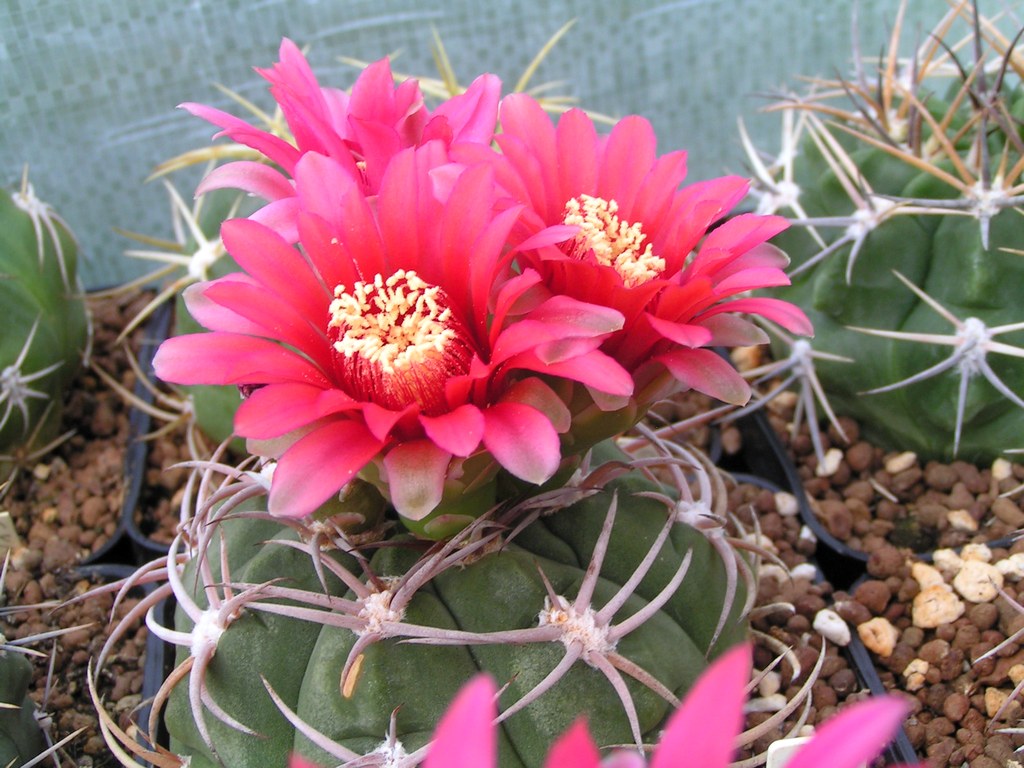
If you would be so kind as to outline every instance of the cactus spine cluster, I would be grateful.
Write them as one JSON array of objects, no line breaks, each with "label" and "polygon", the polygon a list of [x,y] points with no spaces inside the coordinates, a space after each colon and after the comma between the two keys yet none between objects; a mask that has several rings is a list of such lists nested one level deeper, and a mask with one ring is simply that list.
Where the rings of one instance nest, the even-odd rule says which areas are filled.
[{"label": "cactus spine cluster", "polygon": [[4,331],[0,339],[0,469],[5,477],[13,466],[47,449],[59,436],[64,394],[87,353],[90,339],[90,326],[87,309],[77,275],[77,248],[73,235],[51,207],[37,198],[26,176],[18,190],[0,193],[0,304],[4,309]]},{"label": "cactus spine cluster", "polygon": [[[913,450],[924,458],[990,461],[1003,450],[1020,447],[1024,426],[1024,326],[1020,288],[1024,283],[1024,216],[1024,140],[1020,125],[1024,112],[1024,54],[967,0],[960,0],[906,58],[899,57],[902,8],[886,54],[877,64],[862,63],[849,80],[815,80],[808,93],[787,97],[775,107],[784,115],[784,149],[770,162],[748,145],[762,212],[777,211],[791,216],[797,224],[776,241],[791,256],[792,285],[772,292],[805,308],[815,327],[816,374],[834,412],[860,419],[864,432],[894,449]],[[780,345],[777,356],[790,354]]]}]

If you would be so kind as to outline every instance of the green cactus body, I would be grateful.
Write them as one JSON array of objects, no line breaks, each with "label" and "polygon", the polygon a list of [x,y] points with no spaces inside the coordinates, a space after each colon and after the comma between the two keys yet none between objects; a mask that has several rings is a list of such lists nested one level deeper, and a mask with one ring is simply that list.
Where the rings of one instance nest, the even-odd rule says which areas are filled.
[{"label": "green cactus body", "polygon": [[[999,92],[985,95],[997,105],[983,115],[964,82],[980,87],[977,79],[929,80],[931,59],[918,59],[917,96],[948,87],[947,99],[931,98],[916,112],[895,68],[882,72],[878,92],[860,83],[847,83],[837,99],[795,99],[780,106],[796,111],[802,134],[790,171],[793,184],[799,190],[797,224],[775,241],[791,258],[792,285],[770,292],[802,307],[815,325],[814,350],[845,356],[854,362],[818,361],[814,367],[835,412],[857,418],[865,435],[892,449],[916,451],[923,459],[990,461],[1006,449],[1019,447],[1024,428],[1024,362],[1018,349],[1024,345],[1024,330],[1004,327],[1024,322],[1020,290],[1024,282],[1024,256],[1012,251],[1024,248],[1024,218],[1013,195],[1020,178],[1003,178],[1021,161],[1023,144],[1016,126],[1009,136],[995,115],[1002,107],[1016,115],[1024,106],[1014,75],[1008,74]],[[899,279],[896,272],[964,324],[960,329]],[[949,360],[957,349],[964,353],[958,362],[903,386],[899,383]],[[828,247],[847,242],[806,269],[801,267],[824,251],[812,235],[811,226]],[[930,340],[886,337],[864,331],[933,334]],[[1018,348],[1016,352],[985,349],[987,339]],[[985,365],[1010,394],[994,385]],[[864,114],[886,114],[869,123]],[[780,342],[775,355],[785,357],[786,349]],[[792,215],[797,208],[786,206],[779,211]],[[891,87],[890,102],[883,95]]]},{"label": "green cactus body", "polygon": [[[207,717],[217,754],[226,765],[282,764],[293,750],[325,765],[329,757],[286,722],[264,689],[260,674],[304,722],[360,755],[374,751],[383,743],[394,711],[398,738],[409,753],[426,743],[458,688],[482,669],[508,688],[498,703],[501,710],[528,692],[555,668],[567,653],[563,641],[435,646],[388,639],[366,646],[341,692],[343,667],[358,637],[352,630],[261,612],[249,612],[226,629],[205,678],[209,693],[229,714],[267,738],[253,738]],[[542,571],[556,594],[575,599],[614,495],[618,493],[618,510],[592,603],[598,609],[628,581],[666,523],[667,507],[660,501],[631,494],[635,490],[653,490],[654,486],[631,477],[614,481],[603,491],[532,523],[504,546],[467,564],[443,570],[417,591],[401,620],[418,625],[479,633],[535,628],[548,599]],[[676,696],[681,696],[713,657],[746,637],[742,589],[717,640],[713,637],[727,599],[725,565],[712,543],[698,530],[677,521],[652,566],[616,614],[615,622],[630,616],[658,595],[689,553],[687,576],[658,612],[616,642],[615,651],[648,672]],[[548,692],[501,724],[499,740],[502,766],[539,766],[552,742],[584,713],[599,744],[628,744],[634,740],[621,701],[604,675],[581,659]],[[277,578],[307,589],[320,589],[307,555],[292,548],[256,543],[275,537],[295,538],[273,522],[224,521],[233,580],[254,584]],[[183,684],[173,692],[166,714],[174,751],[190,755],[192,767],[212,765],[214,759],[196,728]],[[673,706],[624,674],[645,739],[652,742]],[[376,549],[369,569],[386,582],[410,571],[422,555],[422,542],[400,537],[409,545]],[[178,628],[189,632],[193,623],[179,611]],[[352,569],[351,556],[334,555]],[[192,584],[193,575],[186,569],[182,582]],[[344,594],[337,581],[330,588]]]},{"label": "green cactus body", "polygon": [[42,733],[35,718],[35,706],[28,694],[28,689],[32,676],[32,667],[24,655],[16,652],[0,650],[0,766],[21,765],[40,754],[46,747]]},{"label": "green cactus body", "polygon": [[27,183],[22,190],[0,194],[0,304],[4,312],[4,331],[0,338],[0,470],[53,442],[59,433],[64,394],[87,353],[91,330],[86,306],[77,278],[77,245],[63,222],[35,197]]}]

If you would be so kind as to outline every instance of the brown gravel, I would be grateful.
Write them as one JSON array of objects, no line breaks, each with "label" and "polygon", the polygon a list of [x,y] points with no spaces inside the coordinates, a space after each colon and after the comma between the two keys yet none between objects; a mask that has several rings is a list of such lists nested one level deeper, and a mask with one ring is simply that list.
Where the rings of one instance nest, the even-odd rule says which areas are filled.
[{"label": "brown gravel", "polygon": [[[75,430],[73,436],[52,453],[18,473],[0,507],[10,512],[22,546],[13,551],[3,598],[8,606],[28,605],[43,601],[62,602],[80,595],[97,581],[75,569],[90,561],[131,563],[134,553],[119,524],[125,493],[125,456],[129,438],[129,408],[122,397],[106,386],[94,370],[82,369],[72,386],[64,417],[65,428]],[[102,595],[55,611],[29,611],[11,614],[0,630],[7,638],[20,638],[58,628],[88,623],[89,627],[38,647],[54,657],[54,669],[48,699],[46,695],[49,658],[33,659],[35,674],[30,695],[52,719],[52,738],[56,741],[84,726],[88,730],[67,746],[62,755],[62,766],[96,767],[117,765],[102,741],[86,684],[86,665],[104,641],[112,603],[111,597]],[[141,309],[149,297],[139,294],[91,301],[95,330],[92,360],[130,390],[136,382],[124,349],[114,343],[125,321]],[[99,682],[100,691],[118,714],[138,705],[142,686],[142,667],[147,631],[141,626],[120,643],[107,673]],[[119,617],[138,601],[135,595],[118,608]],[[144,333],[140,329],[128,342],[137,351]]]}]

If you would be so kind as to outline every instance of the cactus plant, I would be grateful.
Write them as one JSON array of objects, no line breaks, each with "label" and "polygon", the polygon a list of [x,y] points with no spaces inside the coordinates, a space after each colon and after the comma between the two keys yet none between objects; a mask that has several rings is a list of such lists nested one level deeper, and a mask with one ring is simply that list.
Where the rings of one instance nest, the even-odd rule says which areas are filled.
[{"label": "cactus plant", "polygon": [[69,229],[51,207],[36,197],[25,173],[19,190],[0,194],[0,304],[5,308],[5,329],[0,342],[0,469],[5,475],[20,462],[47,451],[59,436],[65,391],[87,355],[91,336],[89,317],[77,275],[77,246]]},{"label": "cactus plant", "polygon": [[[713,656],[745,637],[741,597],[728,594],[727,568],[736,568],[697,529],[673,520],[673,504],[636,494],[662,491],[654,484],[621,477],[599,492],[579,489],[585,498],[506,537],[499,535],[501,519],[475,526],[450,543],[426,550],[405,536],[352,553],[336,548],[344,540],[336,533],[317,544],[315,534],[333,520],[297,526],[254,520],[251,514],[201,516],[195,525],[214,523],[226,542],[223,558],[192,559],[178,582],[179,614],[175,632],[152,628],[180,646],[179,669],[191,667],[189,683],[172,691],[166,716],[174,753],[190,756],[191,765],[282,763],[292,749],[320,761],[374,753],[389,733],[409,754],[422,747],[448,701],[460,685],[481,668],[510,685],[503,693],[502,765],[537,765],[553,739],[585,712],[602,744],[650,742],[672,706]],[[311,559],[322,558],[323,587]],[[217,587],[229,571],[234,589]]]},{"label": "cactus plant", "polygon": [[[235,468],[216,458],[204,463],[183,508],[181,531],[165,559],[147,566],[138,577],[164,580],[180,606],[173,629],[147,615],[151,630],[180,648],[177,667],[157,697],[172,735],[172,750],[135,750],[158,765],[283,763],[289,753],[393,766],[416,764],[443,708],[461,684],[483,667],[505,686],[501,707],[503,765],[539,765],[551,741],[585,710],[601,742],[643,747],[709,660],[745,636],[753,564],[726,536],[723,483],[705,460],[638,423],[657,400],[690,388],[738,403],[749,393],[741,377],[707,346],[757,342],[764,336],[744,315],[762,315],[799,334],[810,330],[803,313],[778,299],[735,297],[748,289],[785,282],[783,255],[764,242],[786,225],[780,217],[744,215],[713,228],[746,193],[746,181],[734,176],[680,188],[686,172],[682,152],[657,157],[653,131],[645,119],[627,117],[602,138],[585,112],[570,109],[555,125],[535,99],[518,93],[503,100],[500,152],[494,148],[500,83],[489,74],[429,112],[413,80],[394,85],[387,60],[367,66],[350,95],[320,86],[296,45],[285,40],[278,65],[263,71],[291,129],[292,143],[210,107],[189,107],[275,163],[227,163],[203,187],[238,187],[265,197],[266,206],[220,227],[223,244],[242,271],[189,287],[185,305],[207,332],[169,338],[153,360],[157,375],[173,384],[235,384],[243,397],[233,425],[254,455]],[[615,442],[634,427],[639,437]]]},{"label": "cactus plant", "polygon": [[[855,51],[859,69],[851,79],[813,80],[808,93],[788,96],[774,107],[784,115],[784,145],[777,159],[765,161],[743,134],[755,175],[759,212],[786,212],[797,224],[774,241],[790,255],[792,285],[769,291],[804,307],[815,325],[814,363],[804,340],[799,364],[818,376],[813,385],[838,413],[859,419],[864,433],[892,449],[913,450],[923,458],[987,461],[1018,444],[1024,427],[1024,319],[1018,294],[1024,279],[1022,197],[1024,190],[1024,149],[1020,121],[1024,107],[1024,59],[995,23],[979,14],[976,3],[959,0],[905,60],[899,57],[904,4],[896,21],[888,50],[872,72]],[[801,402],[811,416],[815,402],[808,389]],[[780,343],[775,356],[785,360],[793,355]]]}]

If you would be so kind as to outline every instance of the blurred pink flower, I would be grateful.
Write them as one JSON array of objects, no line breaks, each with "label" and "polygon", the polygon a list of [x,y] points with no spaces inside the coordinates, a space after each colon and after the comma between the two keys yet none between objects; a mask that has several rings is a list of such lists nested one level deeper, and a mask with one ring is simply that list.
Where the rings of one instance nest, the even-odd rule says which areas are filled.
[{"label": "blurred pink flower", "polygon": [[[734,757],[736,740],[742,729],[746,686],[751,674],[751,650],[744,644],[724,653],[702,674],[677,711],[670,717],[659,743],[655,746],[649,763],[635,750],[617,749],[603,759],[584,722],[580,720],[552,746],[543,768],[726,768]],[[851,705],[817,731],[813,738],[788,763],[786,768],[857,768],[878,756],[901,725],[909,707],[893,695],[873,698]],[[489,677],[479,675],[464,686],[440,721],[422,768],[487,768],[497,765],[496,704],[497,688]],[[315,768],[295,756],[289,768]]]},{"label": "blurred pink flower", "polygon": [[[363,470],[407,520],[421,520],[447,499],[458,499],[490,481],[499,468],[536,485],[549,479],[562,461],[559,435],[570,427],[566,406],[548,383],[562,378],[617,396],[628,396],[633,385],[628,373],[597,347],[623,324],[619,312],[549,292],[532,269],[514,273],[508,266],[504,246],[519,209],[496,210],[497,193],[490,167],[480,165],[452,175],[443,141],[433,141],[394,155],[372,199],[334,158],[307,151],[294,166],[300,249],[260,222],[240,218],[223,224],[222,241],[243,271],[191,287],[185,296],[190,313],[211,332],[168,339],[159,349],[154,366],[161,379],[182,384],[234,384],[249,393],[237,412],[235,427],[256,452],[278,459],[269,491],[269,510],[276,515],[308,516]],[[476,504],[476,516],[490,505]]]},{"label": "blurred pink flower", "polygon": [[798,334],[811,334],[811,326],[801,309],[773,298],[732,298],[751,289],[789,283],[783,271],[788,259],[766,241],[786,227],[784,218],[746,214],[722,223],[725,216],[747,194],[748,180],[738,177],[724,177],[679,188],[686,174],[685,152],[674,152],[657,157],[654,130],[645,119],[633,115],[618,122],[608,136],[599,136],[592,121],[580,110],[569,110],[555,124],[534,99],[522,93],[504,97],[500,107],[499,156],[469,144],[452,151],[465,162],[495,162],[499,182],[524,209],[513,233],[512,244],[521,250],[520,260],[538,270],[551,291],[614,308],[625,316],[624,327],[601,347],[635,375],[638,394],[656,381],[666,384],[666,370],[677,382],[730,403],[745,403],[750,388],[729,364],[707,346],[761,343],[767,338],[741,314],[761,315]]},{"label": "blurred pink flower", "polygon": [[278,62],[270,68],[257,70],[271,85],[270,90],[281,109],[295,144],[220,110],[191,102],[181,107],[223,129],[221,133],[265,156],[273,165],[249,160],[230,162],[213,170],[200,185],[198,193],[219,188],[238,188],[270,201],[251,217],[272,227],[292,243],[297,240],[296,200],[293,181],[296,165],[305,152],[315,152],[331,158],[346,172],[359,180],[366,195],[376,193],[390,159],[403,148],[419,146],[429,141],[492,143],[501,84],[497,76],[486,74],[477,78],[463,93],[440,104],[432,113],[426,107],[416,79],[395,84],[387,58],[365,67],[349,94],[345,90],[320,86],[306,58],[290,39],[282,40]]}]

